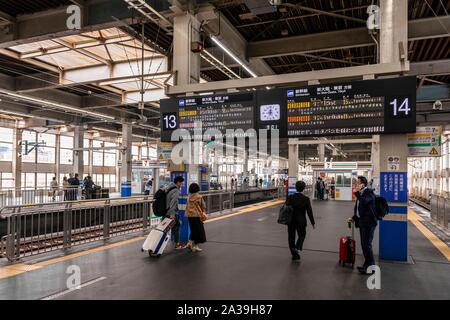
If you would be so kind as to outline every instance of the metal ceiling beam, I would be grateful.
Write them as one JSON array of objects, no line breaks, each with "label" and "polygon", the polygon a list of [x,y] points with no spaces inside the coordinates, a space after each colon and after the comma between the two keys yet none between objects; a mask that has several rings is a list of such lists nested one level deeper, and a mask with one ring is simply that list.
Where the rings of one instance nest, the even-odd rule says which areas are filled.
[{"label": "metal ceiling beam", "polygon": [[16,59],[20,61],[20,60],[24,61],[24,62],[35,66],[40,68],[59,73],[59,68],[53,65],[40,61],[32,59],[21,59],[19,53],[6,49],[1,49],[0,47],[0,54],[4,55],[8,57]]},{"label": "metal ceiling beam", "polygon": [[[133,11],[129,10],[126,3],[122,0],[90,0],[85,3],[83,12],[89,19],[87,24],[83,25],[80,30],[68,30],[66,23],[69,16],[66,11],[66,7],[46,11],[34,14],[17,17],[16,32],[12,30],[6,34],[0,34],[0,48],[7,48],[12,46],[46,40],[88,32],[96,31],[109,28],[122,26],[124,24],[131,24],[137,22],[133,18]],[[154,6],[156,10],[161,11],[168,10],[169,6],[168,1],[156,1]]]},{"label": "metal ceiling beam", "polygon": [[237,88],[241,89],[271,86],[284,86],[292,84],[306,84],[312,80],[325,80],[361,78],[365,75],[398,74],[409,71],[409,61],[404,65],[400,62],[396,63],[391,63],[359,66],[343,68],[329,69],[316,71],[304,72],[276,75],[263,76],[255,78],[248,78],[236,80],[230,80],[210,82],[201,84],[192,84],[167,87],[167,95],[183,95],[187,93],[213,92],[218,91],[224,91],[228,89]]},{"label": "metal ceiling beam", "polygon": [[[318,13],[314,13],[312,14],[302,15],[292,16],[288,16],[284,18],[281,18],[273,20],[269,20],[253,22],[240,25],[236,26],[237,29],[240,29],[268,24],[276,22],[281,22],[295,20],[299,20],[307,18],[315,17],[319,15]],[[335,13],[339,13],[343,12],[359,10],[363,9],[365,10],[367,9],[367,5],[363,6],[359,6],[350,8],[345,8],[331,11],[329,12]]]},{"label": "metal ceiling beam", "polygon": [[340,14],[321,10],[316,9],[300,5],[287,3],[283,3],[281,6],[289,7],[297,10],[301,10],[314,13],[321,15],[325,15],[333,17],[361,23],[362,24],[366,24],[366,20],[353,17]]},{"label": "metal ceiling beam", "polygon": [[52,39],[52,41],[61,45],[68,48],[68,49],[72,50],[92,59],[100,62],[107,65],[111,65],[112,61],[103,58],[96,54],[84,49],[78,49],[70,43],[62,39]]},{"label": "metal ceiling beam", "polygon": [[[60,84],[67,85],[74,84],[97,83],[108,81],[109,85],[114,80],[123,80],[129,78],[134,78],[138,76],[142,76],[141,66],[135,63],[125,61],[113,64],[112,66],[102,65],[93,66],[76,69],[66,70],[61,73]],[[150,58],[144,59],[144,76],[149,76],[168,73],[168,61],[166,57],[156,57],[154,58]]]},{"label": "metal ceiling beam", "polygon": [[[159,102],[159,100],[163,99],[168,98],[166,94],[164,89],[155,89],[151,90],[146,90],[143,98],[144,102]],[[136,101],[141,101],[141,95],[140,91],[134,91],[132,92],[124,92],[122,98],[122,103],[127,104],[134,104],[138,102]]]},{"label": "metal ceiling beam", "polygon": [[116,37],[109,39],[107,39],[103,42],[99,40],[93,40],[88,42],[69,44],[69,46],[64,45],[52,47],[51,48],[34,50],[20,53],[20,57],[23,59],[29,58],[33,58],[47,55],[56,53],[65,52],[78,49],[83,49],[109,44],[115,44],[124,45],[121,43],[133,40],[133,38],[126,36],[124,37]]},{"label": "metal ceiling beam", "polygon": [[[323,51],[328,51],[358,47],[374,46],[375,44],[368,32],[367,28],[358,28],[335,31],[297,36],[253,42],[249,43],[248,52],[249,58],[265,58],[290,55]],[[450,30],[450,16],[436,17],[408,21],[408,33],[409,41],[414,41],[426,39],[445,37],[449,36],[447,30]]]},{"label": "metal ceiling beam", "polygon": [[4,23],[8,24],[15,23],[16,21],[16,19],[12,16],[2,11],[0,11],[0,24],[4,24]]},{"label": "metal ceiling beam", "polygon": [[418,62],[411,63],[411,68],[409,74],[413,75],[426,76],[431,76],[450,75],[450,59],[445,59],[443,60],[438,60]]}]

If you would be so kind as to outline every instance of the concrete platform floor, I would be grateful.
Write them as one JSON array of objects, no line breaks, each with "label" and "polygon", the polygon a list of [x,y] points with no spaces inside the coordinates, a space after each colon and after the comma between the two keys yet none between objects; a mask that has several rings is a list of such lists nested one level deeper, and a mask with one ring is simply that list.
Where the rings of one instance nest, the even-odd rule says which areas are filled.
[{"label": "concrete platform floor", "polygon": [[[346,222],[352,211],[352,202],[313,202],[313,208],[316,218],[316,230],[309,227],[301,263],[291,262],[287,242],[286,227],[276,224],[279,205],[210,222],[206,226],[208,242],[203,245],[204,252],[173,251],[171,246],[163,257],[157,259],[140,252],[142,240],[57,263],[32,271],[0,280],[0,299],[41,299],[57,293],[62,293],[51,298],[58,299],[288,299],[450,299],[450,263],[413,224],[409,222],[409,251],[412,263],[380,262],[381,274],[381,290],[369,290],[366,285],[367,276],[361,275],[355,270],[338,266],[338,239],[349,232]],[[66,282],[69,275],[65,272],[70,265],[80,266],[82,284],[87,284],[80,289],[67,292]],[[357,236],[358,255],[356,263],[362,263],[359,245],[359,236]],[[374,243],[376,253],[378,253],[378,239],[376,235]]]}]

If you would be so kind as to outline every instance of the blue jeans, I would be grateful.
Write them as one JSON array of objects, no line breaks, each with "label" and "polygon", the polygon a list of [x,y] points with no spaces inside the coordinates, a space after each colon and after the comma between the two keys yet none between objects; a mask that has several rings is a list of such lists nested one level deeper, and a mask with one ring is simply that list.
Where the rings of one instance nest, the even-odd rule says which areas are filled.
[{"label": "blue jeans", "polygon": [[365,261],[363,265],[365,267],[367,267],[371,265],[375,265],[375,261],[374,259],[372,247],[372,243],[374,236],[374,232],[376,228],[376,226],[360,226],[360,231],[361,245]]}]

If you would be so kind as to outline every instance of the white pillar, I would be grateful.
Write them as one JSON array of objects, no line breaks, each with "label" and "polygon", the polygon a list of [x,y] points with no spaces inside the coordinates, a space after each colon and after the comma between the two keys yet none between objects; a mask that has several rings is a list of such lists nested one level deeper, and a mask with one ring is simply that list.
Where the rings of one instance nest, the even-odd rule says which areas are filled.
[{"label": "white pillar", "polygon": [[[408,0],[380,0],[381,18],[380,45],[380,63],[406,62],[408,58]],[[406,261],[408,258],[408,250],[407,246],[408,242],[408,225],[407,218],[408,204],[407,195],[404,202],[399,198],[395,200],[393,199],[389,201],[390,213],[384,220],[380,222],[379,233],[380,249],[379,254],[381,259]],[[381,135],[379,149],[380,190],[389,189],[396,177],[400,182],[404,174],[408,172],[407,164],[408,150],[407,144],[408,142],[406,134],[397,134],[393,135]],[[399,169],[394,172],[388,170],[388,157],[397,155],[400,159]],[[405,191],[408,184],[407,180],[402,182]],[[387,180],[381,179],[381,172],[386,172],[383,176]],[[393,191],[389,191],[393,198],[396,198]]]},{"label": "white pillar", "polygon": [[84,128],[81,126],[76,126],[74,129],[74,150],[75,148],[73,160],[74,166],[74,174],[77,173],[79,174],[79,179],[82,180],[83,178],[84,170],[84,166],[83,151],[81,150],[75,150],[78,149],[83,148],[84,140]]},{"label": "white pillar", "polygon": [[318,148],[318,154],[319,162],[324,162],[325,160],[325,144],[318,144],[317,150]]},{"label": "white pillar", "polygon": [[122,126],[122,146],[124,149],[122,153],[121,178],[121,182],[131,182],[132,176],[132,124],[123,123]]},{"label": "white pillar", "polygon": [[89,145],[89,149],[88,154],[89,152],[88,172],[90,176],[93,176],[93,139],[89,139],[88,141]]},{"label": "white pillar", "polygon": [[58,182],[59,184],[60,170],[60,156],[61,144],[60,139],[61,141],[61,136],[59,132],[55,135],[55,169],[54,174],[55,172],[56,179]]},{"label": "white pillar", "polygon": [[200,25],[195,16],[188,13],[184,13],[179,15],[174,16],[174,38],[173,57],[175,57],[173,61],[173,70],[177,72],[177,84],[181,85],[193,83],[198,83],[200,78],[200,54],[191,52],[191,43],[199,40],[199,34],[198,32]]},{"label": "white pillar", "polygon": [[[200,80],[200,57],[199,53],[193,53],[191,49],[191,43],[200,40],[199,32],[200,24],[194,15],[187,12],[174,16],[174,33],[173,62],[173,70],[177,72],[176,80],[178,85],[183,85],[193,83],[198,83]],[[190,147],[191,161],[185,169],[188,173],[188,185],[194,182],[199,183],[199,170],[198,161],[199,151],[197,142],[191,142]]]},{"label": "white pillar", "polygon": [[13,143],[14,141],[13,147],[12,170],[14,181],[14,185],[17,190],[20,190],[22,182],[22,158],[20,155],[22,147],[21,143],[23,130],[21,129],[15,128],[13,132],[14,137],[13,138]]},{"label": "white pillar", "polygon": [[298,149],[299,151],[298,145],[289,145],[288,148],[288,170],[289,188],[288,192],[291,193],[295,192],[295,182],[297,181],[298,177]]}]

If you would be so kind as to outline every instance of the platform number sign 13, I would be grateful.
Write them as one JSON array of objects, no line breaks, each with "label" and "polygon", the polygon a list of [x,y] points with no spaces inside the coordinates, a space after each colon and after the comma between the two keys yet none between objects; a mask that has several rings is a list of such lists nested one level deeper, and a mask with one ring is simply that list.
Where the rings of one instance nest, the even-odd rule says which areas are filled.
[{"label": "platform number sign 13", "polygon": [[167,131],[174,130],[178,128],[178,121],[177,114],[175,113],[165,113],[164,115],[163,113],[162,122],[163,130]]}]

